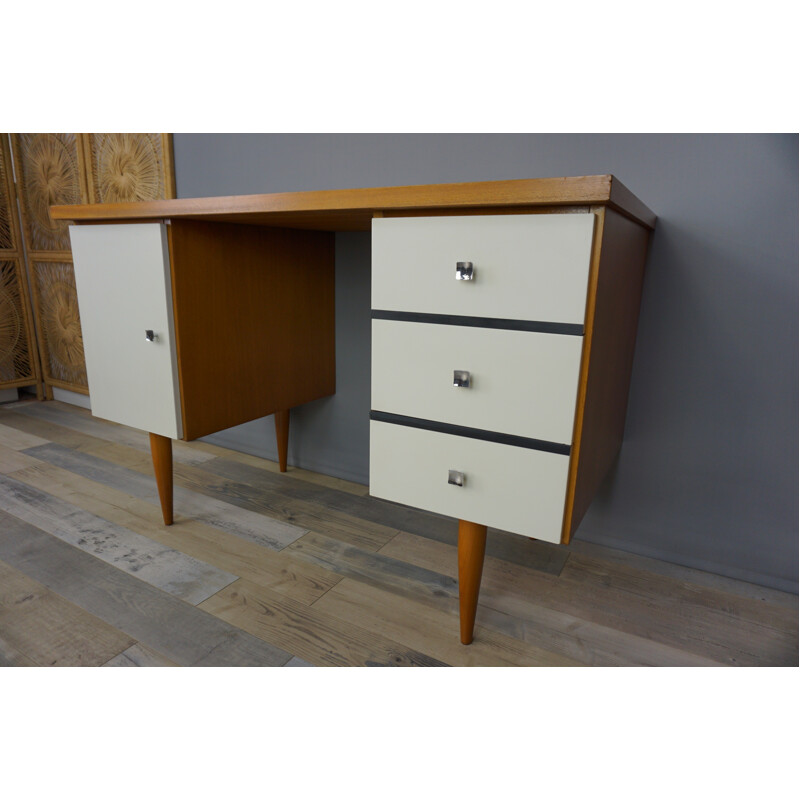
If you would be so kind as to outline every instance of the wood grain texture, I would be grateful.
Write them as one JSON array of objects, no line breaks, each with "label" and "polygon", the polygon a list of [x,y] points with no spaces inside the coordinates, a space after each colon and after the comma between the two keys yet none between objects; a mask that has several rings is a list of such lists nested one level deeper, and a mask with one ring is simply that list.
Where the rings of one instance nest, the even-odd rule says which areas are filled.
[{"label": "wood grain texture", "polygon": [[393,558],[385,553],[386,548],[379,554],[357,548],[320,534],[311,532],[289,547],[289,551],[294,557],[326,568],[344,577],[354,578],[364,583],[389,589],[403,596],[430,598],[458,597],[457,581],[448,575],[433,571],[420,564],[412,565],[401,559]]},{"label": "wood grain texture", "polygon": [[[45,403],[25,403],[16,407],[14,411],[40,421],[85,434],[99,440],[122,444],[150,455],[149,433],[94,418],[88,410],[55,401]],[[189,447],[183,442],[173,441],[173,461],[187,463],[201,463],[214,457],[200,449]],[[63,443],[64,432],[45,426],[37,429],[43,431],[41,437],[54,442]],[[9,421],[6,425],[15,425]]]},{"label": "wood grain texture", "polygon": [[174,662],[153,650],[138,643],[132,646],[102,665],[105,667],[173,667],[178,665]]},{"label": "wood grain texture", "polygon": [[97,517],[77,507],[7,476],[0,475],[0,509],[103,561],[133,575],[138,579],[194,604],[200,602],[235,580],[236,576],[187,556],[179,551],[161,546],[146,537]]},{"label": "wood grain texture", "polygon": [[0,631],[0,668],[5,667],[32,667],[41,666],[27,656],[21,653],[8,642],[4,638]]},{"label": "wood grain texture", "polygon": [[[346,479],[314,472],[295,466],[289,466],[286,470],[291,472],[291,477],[313,485],[332,489],[363,497],[368,496],[368,486]],[[216,457],[220,457],[255,468],[263,472],[274,473],[279,471],[278,465],[274,462],[248,453],[233,451],[216,444],[198,440],[189,444],[193,448],[206,452]]]},{"label": "wood grain texture", "polygon": [[562,537],[562,544],[568,544],[615,459],[622,444],[636,337],[648,239],[648,230],[613,211],[604,208],[599,214],[597,235],[601,238],[600,248],[595,245],[590,273],[583,350]]},{"label": "wood grain texture", "polygon": [[287,662],[292,655],[220,620],[179,599],[145,583],[122,571],[0,510],[0,559],[143,644],[182,666],[278,666]]},{"label": "wood grain texture", "polygon": [[195,518],[180,520],[173,526],[165,527],[155,504],[140,500],[125,492],[102,485],[62,468],[40,462],[39,466],[14,473],[15,479],[82,508],[90,513],[143,535],[154,541],[223,570],[252,580],[309,605],[339,581],[339,576],[325,569],[300,562],[270,548],[210,526]]},{"label": "wood grain texture", "polygon": [[654,225],[655,215],[634,197],[611,175],[536,179],[304,192],[209,198],[197,198],[124,204],[55,206],[50,209],[55,220],[94,221],[140,220],[164,218],[188,218],[314,228],[320,230],[369,230],[370,222],[376,212],[396,210],[467,209],[472,207],[611,204],[649,226]]},{"label": "wood grain texture", "polygon": [[321,611],[298,604],[244,580],[241,580],[204,602],[202,608],[235,625],[280,647],[288,649],[310,663],[322,666],[447,666],[443,662],[386,638],[368,633],[361,628]]},{"label": "wood grain texture", "polygon": [[397,594],[357,580],[345,578],[315,603],[314,607],[365,629],[429,654],[453,666],[478,666],[491,667],[514,666],[570,666],[582,664],[582,659],[574,659],[549,649],[544,649],[484,626],[479,636],[470,647],[463,647],[455,634],[458,610],[456,598],[443,598],[435,604],[405,598],[400,604]]},{"label": "wood grain texture", "polygon": [[[481,608],[486,607],[518,619],[541,625],[542,619],[535,610],[538,606],[633,636],[628,645],[638,638],[646,640],[635,653],[646,664],[651,641],[688,654],[687,663],[697,656],[727,665],[753,666],[765,657],[768,663],[789,665],[797,662],[797,609],[784,609],[714,591],[705,591],[685,582],[599,560],[594,561],[572,554],[559,578],[489,558],[485,561],[477,622],[482,625]],[[399,534],[380,553],[455,577],[455,548]],[[732,627],[723,621],[729,613],[736,617],[736,625]]]},{"label": "wood grain texture", "polygon": [[48,443],[46,439],[22,432],[6,425],[0,424],[0,446],[15,450],[20,450]]},{"label": "wood grain texture", "polygon": [[0,474],[9,474],[34,466],[38,463],[36,459],[19,451],[0,445]]},{"label": "wood grain texture", "polygon": [[[178,486],[174,491],[175,506],[181,516],[200,520],[207,524],[264,546],[279,550],[297,539],[305,533],[305,529],[273,519],[201,494]],[[119,466],[96,456],[84,453],[79,453],[56,444],[49,444],[29,449],[25,454],[76,473],[104,485],[120,489],[124,488],[128,493],[160,507],[160,500],[152,479],[143,467],[141,472]]]},{"label": "wood grain texture", "polygon": [[25,661],[42,666],[99,666],[131,645],[132,639],[112,626],[56,594],[18,570],[0,560],[0,629],[8,656],[18,666]]},{"label": "wood grain texture", "polygon": [[331,234],[175,219],[169,229],[171,272],[184,436],[187,441],[335,393],[334,266],[334,239]]},{"label": "wood grain texture", "polygon": [[[148,502],[128,490],[144,482],[154,491],[148,453],[134,447],[36,418],[4,405],[0,409],[0,425],[11,431],[9,445],[0,450],[0,467],[9,468],[8,458],[25,458],[8,477],[105,523],[135,532],[162,549],[173,550],[245,579],[253,589],[231,604],[222,589],[202,610],[31,524],[0,510],[0,560],[55,595],[116,629],[130,644],[110,653],[106,661],[150,663],[161,658],[177,664],[259,665],[353,663],[420,663],[422,657],[453,665],[490,666],[508,665],[681,666],[739,665],[797,666],[798,596],[579,541],[567,546],[548,545],[489,530],[474,644],[464,648],[458,641],[456,525],[451,521],[364,497],[343,488],[276,472],[279,466],[198,442],[183,446],[209,457],[203,464],[178,465],[178,479],[207,499],[235,498],[258,518],[269,519],[268,505],[289,524],[303,518],[314,521],[311,531],[280,551],[193,518],[178,518],[172,527],[163,526],[157,501]],[[47,626],[23,625],[29,644],[10,643],[0,628],[0,664],[31,665],[30,651],[56,659],[64,642]],[[56,466],[14,448],[28,442],[25,437],[52,438],[79,457]],[[25,602],[6,610],[12,616],[28,614]],[[115,465],[123,468],[108,484],[101,481]],[[84,418],[86,411],[61,405],[65,413]],[[233,622],[214,617],[215,603]],[[90,658],[91,641],[75,657]],[[493,539],[500,543],[497,557],[491,555]],[[231,514],[243,508],[229,501]]]}]

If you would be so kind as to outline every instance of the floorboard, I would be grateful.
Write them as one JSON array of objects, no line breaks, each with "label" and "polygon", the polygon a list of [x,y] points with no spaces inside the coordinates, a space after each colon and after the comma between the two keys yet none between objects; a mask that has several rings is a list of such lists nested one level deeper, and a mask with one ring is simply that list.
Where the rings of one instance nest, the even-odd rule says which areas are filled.
[{"label": "floorboard", "polygon": [[0,559],[76,605],[88,611],[134,640],[142,643],[183,666],[207,665],[216,666],[275,666],[285,664],[293,655],[258,639],[214,616],[38,529],[34,526],[0,511]]},{"label": "floorboard", "polygon": [[456,666],[461,667],[670,666],[798,666],[798,596],[579,540],[565,548],[490,529],[474,641],[468,648],[459,643],[455,520],[369,497],[365,486],[293,468],[282,474],[274,463],[207,442],[175,443],[176,523],[163,526],[145,433],[94,418],[87,410],[59,402],[22,401],[0,406],[0,666]]}]

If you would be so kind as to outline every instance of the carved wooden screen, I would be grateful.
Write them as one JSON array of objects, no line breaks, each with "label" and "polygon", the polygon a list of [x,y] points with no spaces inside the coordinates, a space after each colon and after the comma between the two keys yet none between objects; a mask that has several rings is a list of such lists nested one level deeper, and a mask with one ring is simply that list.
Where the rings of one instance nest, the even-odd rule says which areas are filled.
[{"label": "carved wooden screen", "polygon": [[89,202],[96,203],[145,201],[157,199],[175,198],[175,192],[172,161],[172,134],[144,133],[94,133],[81,135],[85,158],[89,168],[87,174]]},{"label": "carved wooden screen", "polygon": [[33,301],[46,393],[51,398],[53,386],[87,394],[88,388],[68,226],[64,221],[52,221],[48,206],[58,204],[111,202],[175,197],[170,134],[115,134],[19,133],[12,136]]},{"label": "carved wooden screen", "polygon": [[25,275],[21,235],[16,204],[10,151],[7,134],[0,134],[0,388],[4,389],[32,385],[36,385],[37,393],[41,399],[41,380],[38,360],[35,353],[35,338]]}]

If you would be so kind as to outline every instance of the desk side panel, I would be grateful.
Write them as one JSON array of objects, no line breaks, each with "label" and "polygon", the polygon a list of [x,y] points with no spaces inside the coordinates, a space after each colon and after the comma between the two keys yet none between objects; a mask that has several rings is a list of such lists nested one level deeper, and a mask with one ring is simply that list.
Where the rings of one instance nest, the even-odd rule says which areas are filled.
[{"label": "desk side panel", "polygon": [[583,355],[562,543],[568,543],[584,516],[599,487],[611,468],[622,444],[637,331],[645,263],[650,230],[610,209],[601,209],[597,232],[599,247],[593,258],[586,317]]},{"label": "desk side panel", "polygon": [[335,393],[334,270],[334,237],[333,233],[184,220],[173,220],[170,237],[177,344],[183,407],[185,439],[190,440]]}]

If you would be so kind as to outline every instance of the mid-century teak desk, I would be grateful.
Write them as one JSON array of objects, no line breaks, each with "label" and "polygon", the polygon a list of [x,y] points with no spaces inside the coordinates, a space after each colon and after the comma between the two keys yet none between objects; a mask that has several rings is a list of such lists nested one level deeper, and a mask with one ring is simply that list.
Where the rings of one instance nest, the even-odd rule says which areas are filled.
[{"label": "mid-century teak desk", "polygon": [[93,414],[148,431],[165,525],[172,522],[172,439],[190,440],[274,413],[281,471],[285,471],[290,408],[335,392],[334,309],[334,231],[372,230],[372,397],[370,421],[370,494],[457,518],[461,641],[471,643],[488,526],[552,542],[568,544],[621,445],[648,239],[656,216],[611,175],[53,207],[52,217],[72,221],[71,236]]}]

